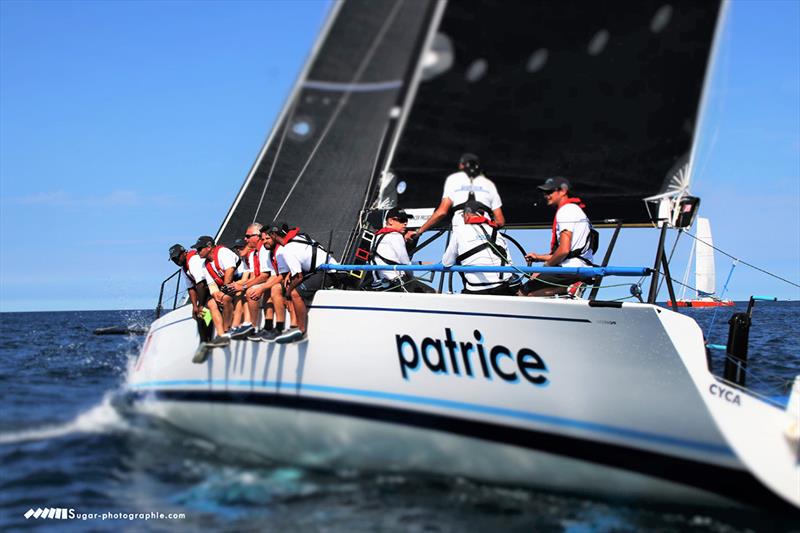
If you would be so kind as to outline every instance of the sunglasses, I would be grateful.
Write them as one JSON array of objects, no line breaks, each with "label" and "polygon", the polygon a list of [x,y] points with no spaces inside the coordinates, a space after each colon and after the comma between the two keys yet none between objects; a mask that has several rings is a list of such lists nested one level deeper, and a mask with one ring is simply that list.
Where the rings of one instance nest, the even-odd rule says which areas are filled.
[{"label": "sunglasses", "polygon": [[244,237],[247,238],[256,237],[260,237],[260,234],[245,234]]},{"label": "sunglasses", "polygon": [[555,190],[543,191],[543,194],[546,196],[548,196],[558,191],[560,189],[553,189]]}]

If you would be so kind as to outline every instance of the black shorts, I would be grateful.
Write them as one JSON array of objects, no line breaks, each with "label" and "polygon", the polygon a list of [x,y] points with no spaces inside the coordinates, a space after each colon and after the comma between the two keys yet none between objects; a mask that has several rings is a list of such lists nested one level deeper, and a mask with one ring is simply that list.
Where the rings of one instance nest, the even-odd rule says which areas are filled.
[{"label": "black shorts", "polygon": [[495,295],[506,296],[513,295],[517,292],[506,283],[502,283],[502,284],[495,287],[484,289],[463,289],[461,294],[486,295]]}]

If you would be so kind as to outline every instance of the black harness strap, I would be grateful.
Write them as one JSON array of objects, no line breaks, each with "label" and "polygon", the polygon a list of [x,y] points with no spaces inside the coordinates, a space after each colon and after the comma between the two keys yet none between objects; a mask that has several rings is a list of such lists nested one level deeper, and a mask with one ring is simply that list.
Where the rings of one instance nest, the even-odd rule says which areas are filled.
[{"label": "black harness strap", "polygon": [[[497,237],[499,233],[498,229],[493,227],[491,235],[483,228],[483,224],[474,224],[485,235],[486,241],[459,255],[456,259],[456,264],[461,264],[463,260],[472,256],[484,250],[489,249],[493,254],[499,258],[501,262],[501,266],[504,266],[510,262],[506,254],[501,253],[499,245],[497,243]],[[506,273],[500,273],[499,278],[499,282],[482,282],[474,283],[467,280],[465,273],[459,272],[464,285],[479,286],[497,285],[499,283],[505,283],[504,277]]]},{"label": "black harness strap", "polygon": [[326,251],[319,243],[315,241],[308,235],[304,233],[298,233],[296,236],[285,244],[292,243],[298,243],[307,245],[312,247],[312,256],[310,270],[308,273],[304,273],[304,278],[308,277],[308,275],[312,274],[316,271],[318,264],[317,262],[318,250],[325,252],[325,262],[330,258],[330,253]]}]

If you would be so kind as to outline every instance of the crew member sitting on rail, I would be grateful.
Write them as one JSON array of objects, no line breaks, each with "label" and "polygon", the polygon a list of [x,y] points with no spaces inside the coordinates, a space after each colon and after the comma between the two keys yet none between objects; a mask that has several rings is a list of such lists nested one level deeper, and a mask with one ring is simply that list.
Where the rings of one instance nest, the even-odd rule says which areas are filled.
[{"label": "crew member sitting on rail", "polygon": [[467,201],[476,201],[482,204],[485,214],[489,214],[498,228],[503,226],[505,222],[501,199],[493,182],[484,175],[477,155],[466,153],[461,156],[458,167],[459,171],[448,176],[445,182],[442,200],[437,208],[431,216],[417,231],[406,234],[407,241],[433,227],[446,217],[452,211],[453,215],[452,222],[453,227],[463,224],[462,211]]},{"label": "crew member sitting on rail", "polygon": [[169,248],[169,259],[181,268],[184,284],[187,288],[192,308],[192,315],[196,322],[201,342],[206,342],[211,340],[213,336],[213,330],[211,326],[206,324],[203,318],[206,303],[209,297],[209,293],[204,274],[203,261],[195,250],[187,251],[181,244],[176,244]]},{"label": "crew member sitting on rail", "polygon": [[[386,216],[386,222],[384,227],[376,232],[372,247],[371,259],[374,264],[381,265],[410,265],[411,261],[409,257],[404,236],[409,218],[406,212],[396,207],[389,210]],[[435,290],[417,279],[409,272],[401,272],[389,270],[375,271],[375,282],[386,281],[389,285],[386,290],[397,290],[406,292],[433,293]]]},{"label": "crew member sitting on rail", "polygon": [[224,346],[230,343],[230,337],[227,332],[230,327],[232,316],[232,298],[223,289],[233,281],[233,277],[239,261],[238,256],[231,250],[223,246],[216,246],[213,238],[209,236],[201,236],[193,246],[204,261],[205,275],[211,295],[207,305],[211,312],[217,335],[213,340],[207,343],[210,346]]},{"label": "crew member sitting on rail", "polygon": [[[256,326],[262,306],[265,310],[264,326],[260,332],[253,331],[247,336],[248,340],[257,341],[273,341],[283,330],[285,319],[285,307],[283,295],[282,278],[276,274],[273,254],[274,242],[265,227],[258,223],[254,223],[247,228],[245,237],[250,245],[254,248],[249,257],[250,277],[242,287],[246,292],[246,300],[250,315],[254,318]],[[271,312],[274,305],[277,323],[273,329]]]},{"label": "crew member sitting on rail", "polygon": [[[538,187],[546,197],[547,205],[555,207],[556,211],[553,222],[549,254],[528,253],[525,257],[530,261],[543,262],[545,266],[578,267],[593,267],[593,252],[597,249],[598,235],[591,225],[587,216],[583,210],[584,205],[579,198],[570,196],[570,182],[562,177],[548,178],[544,184]],[[569,286],[578,282],[590,282],[591,278],[570,274],[548,274],[531,274],[530,279],[521,290],[520,294],[528,296],[550,296],[558,294],[566,294]]]},{"label": "crew member sitting on rail", "polygon": [[[508,266],[512,264],[505,240],[496,225],[486,217],[485,208],[478,202],[468,201],[463,208],[463,224],[455,227],[449,244],[442,259],[442,264],[446,266],[460,265],[481,267],[492,266]],[[479,272],[460,273],[464,284],[463,294],[513,295],[516,291],[514,285],[520,283],[515,275],[507,273]]]},{"label": "crew member sitting on rail", "polygon": [[275,342],[282,343],[297,342],[306,339],[307,323],[307,303],[311,302],[316,291],[323,287],[323,277],[333,282],[333,276],[317,270],[317,266],[324,263],[336,263],[335,259],[318,243],[306,234],[300,232],[299,228],[290,228],[285,224],[274,221],[269,230],[270,235],[280,246],[276,253],[277,272],[285,277],[286,296],[293,302],[297,323],[297,328],[292,328],[275,338]]},{"label": "crew member sitting on rail", "polygon": [[233,282],[227,286],[227,290],[232,297],[234,303],[232,325],[230,333],[232,339],[244,339],[254,331],[250,314],[245,299],[245,293],[242,287],[247,281],[250,275],[250,267],[248,263],[248,257],[251,253],[251,249],[245,239],[238,238],[230,249],[239,256],[240,262],[234,274]]}]

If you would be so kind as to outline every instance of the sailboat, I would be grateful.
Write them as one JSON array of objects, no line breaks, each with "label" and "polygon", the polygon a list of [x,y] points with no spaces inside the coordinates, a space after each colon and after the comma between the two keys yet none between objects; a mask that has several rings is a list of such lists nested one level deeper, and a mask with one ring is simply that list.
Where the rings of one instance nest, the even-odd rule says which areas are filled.
[{"label": "sailboat", "polygon": [[[337,1],[286,104],[216,235],[223,243],[238,237],[250,222],[281,219],[300,227],[332,250],[353,282],[349,289],[319,290],[310,306],[307,342],[286,344],[238,341],[214,350],[202,365],[191,362],[199,340],[189,305],[179,307],[154,321],[124,386],[124,396],[133,409],[225,446],[248,450],[273,460],[321,468],[437,473],[502,484],[601,496],[714,504],[742,503],[792,509],[800,507],[800,464],[792,425],[798,414],[749,392],[744,382],[719,379],[709,367],[702,333],[694,319],[655,304],[661,277],[673,291],[663,243],[669,230],[691,224],[694,201],[683,187],[672,187],[676,162],[684,175],[690,170],[698,112],[723,8],[718,2],[632,2],[620,13],[617,3],[568,1],[448,2],[435,0]],[[630,302],[600,300],[594,288],[587,298],[545,298],[357,291],[363,273],[374,266],[357,262],[387,206],[399,205],[424,218],[439,201],[442,182],[464,150],[480,154],[499,189],[509,228],[549,228],[553,213],[534,203],[536,186],[555,172],[569,174],[598,224],[616,228],[601,265],[581,271],[596,278],[627,275],[641,295],[640,277],[649,281],[646,301]],[[646,266],[614,267],[608,264],[621,227],[655,227],[655,246]],[[440,271],[440,284],[459,267],[416,265],[398,268]],[[646,197],[668,216],[653,218]],[[502,267],[528,273],[543,267]],[[798,389],[789,404],[800,404]]]},{"label": "sailboat", "polygon": [[[695,282],[696,296],[693,300],[684,298],[687,283],[683,283],[682,297],[676,300],[676,306],[681,307],[693,307],[697,308],[716,307],[729,307],[734,305],[734,301],[722,299],[716,295],[716,281],[713,242],[709,218],[697,217],[697,223],[696,240],[693,246],[689,261],[695,256]],[[667,305],[672,306],[671,301],[667,301]],[[687,277],[689,269],[687,268]]]}]

